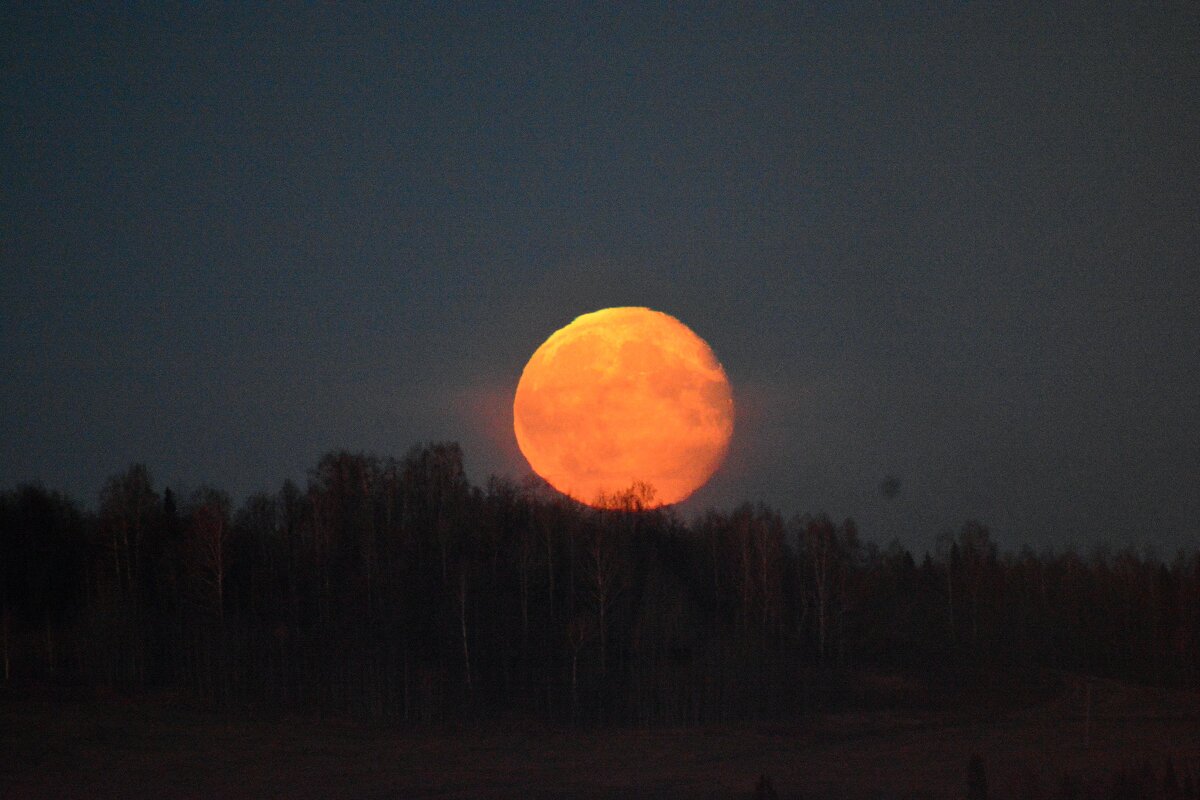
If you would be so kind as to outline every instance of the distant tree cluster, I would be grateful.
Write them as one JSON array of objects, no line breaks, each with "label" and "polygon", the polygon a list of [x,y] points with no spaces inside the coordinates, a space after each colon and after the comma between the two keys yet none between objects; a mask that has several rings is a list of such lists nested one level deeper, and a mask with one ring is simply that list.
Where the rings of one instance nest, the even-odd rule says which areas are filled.
[{"label": "distant tree cluster", "polygon": [[214,700],[419,722],[461,716],[531,715],[581,723],[679,724],[790,715],[814,709],[875,702],[872,691],[896,693],[863,675],[973,676],[976,682],[1062,670],[1165,686],[1195,684],[1200,675],[1200,553],[1181,554],[1168,563],[1136,554],[998,553],[986,527],[971,521],[919,560],[895,543],[883,549],[861,540],[854,523],[815,516],[786,519],[771,509],[746,505],[685,523],[671,510],[645,510],[652,489],[638,486],[610,499],[604,511],[582,506],[531,480],[519,485],[493,478],[484,489],[468,484],[457,444],[434,444],[389,460],[341,452],[322,457],[303,489],[289,482],[277,492],[254,494],[235,510],[225,492],[205,487],[184,499],[156,489],[145,466],[136,465],[105,483],[96,513],[84,512],[62,494],[27,485],[0,494],[0,604],[4,681],[63,681],[130,691],[177,686]]}]

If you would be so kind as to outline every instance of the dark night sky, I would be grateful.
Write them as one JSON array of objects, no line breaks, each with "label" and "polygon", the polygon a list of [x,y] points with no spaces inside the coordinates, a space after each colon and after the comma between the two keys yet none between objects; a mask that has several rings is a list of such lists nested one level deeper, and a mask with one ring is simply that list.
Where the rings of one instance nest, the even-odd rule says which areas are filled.
[{"label": "dark night sky", "polygon": [[[11,2],[0,15],[0,486],[35,478],[93,505],[102,480],[136,460],[147,462],[160,485],[218,484],[238,496],[302,477],[324,451],[339,448],[400,455],[420,441],[460,440],[472,480],[526,471],[510,429],[511,397],[524,362],[544,338],[579,314],[612,305],[646,305],[676,315],[710,342],[733,380],[739,418],[728,464],[682,511],[760,499],[785,511],[855,515],[867,538],[926,547],[938,532],[978,517],[1007,545],[1152,545],[1166,553],[1200,535],[1200,7],[1184,4],[929,5],[905,14],[857,4],[818,11],[517,12],[400,14],[394,7],[196,6],[46,11]],[[879,492],[887,474],[902,479],[896,498]]]}]

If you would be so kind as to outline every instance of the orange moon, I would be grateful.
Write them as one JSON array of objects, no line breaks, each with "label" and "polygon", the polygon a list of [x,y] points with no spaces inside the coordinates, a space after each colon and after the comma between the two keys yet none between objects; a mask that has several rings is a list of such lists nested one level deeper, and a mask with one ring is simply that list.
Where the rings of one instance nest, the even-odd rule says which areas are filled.
[{"label": "orange moon", "polygon": [[649,507],[681,502],[707,481],[723,461],[733,430],[734,409],[731,385],[709,345],[675,317],[643,307],[619,307],[584,314],[549,337],[533,354],[521,374],[514,400],[514,428],[518,445],[534,471],[560,492],[589,505],[603,505],[604,500],[643,482],[654,490]]}]

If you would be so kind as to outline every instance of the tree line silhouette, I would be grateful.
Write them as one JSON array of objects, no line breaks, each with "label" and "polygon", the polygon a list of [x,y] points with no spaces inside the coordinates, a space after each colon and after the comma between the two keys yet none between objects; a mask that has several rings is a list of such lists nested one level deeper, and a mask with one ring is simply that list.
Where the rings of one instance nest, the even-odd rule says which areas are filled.
[{"label": "tree line silhouette", "polygon": [[184,499],[156,489],[145,466],[135,465],[105,482],[96,512],[85,511],[62,494],[31,484],[0,493],[0,592],[4,680],[107,687],[124,693],[160,687],[183,688],[210,700],[413,722],[472,716],[526,715],[587,724],[686,724],[781,716],[858,704],[934,702],[945,686],[990,687],[1065,671],[1161,686],[1195,685],[1200,673],[1200,552],[1182,553],[1167,561],[1133,552],[999,552],[986,527],[970,521],[918,559],[904,547],[863,542],[852,519],[838,523],[822,515],[785,518],[772,509],[748,504],[686,522],[670,509],[646,510],[654,490],[636,485],[592,509],[565,498],[533,478],[519,484],[493,478],[482,488],[468,484],[457,444],[417,446],[401,460],[336,451],[321,458],[303,489],[288,481],[278,492],[253,494],[235,509],[224,491],[203,487]]}]

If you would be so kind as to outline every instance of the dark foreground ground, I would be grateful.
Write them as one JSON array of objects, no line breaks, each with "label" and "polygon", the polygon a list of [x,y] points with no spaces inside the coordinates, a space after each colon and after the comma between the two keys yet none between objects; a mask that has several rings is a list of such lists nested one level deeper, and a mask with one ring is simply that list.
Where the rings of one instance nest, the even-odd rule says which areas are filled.
[{"label": "dark foreground ground", "polygon": [[817,716],[794,723],[655,730],[572,730],[522,723],[401,730],[291,717],[265,719],[245,712],[217,714],[177,698],[61,700],[10,692],[0,696],[0,798],[251,798],[748,798],[760,773],[769,775],[781,798],[962,798],[966,787],[966,765],[974,752],[985,759],[992,798],[1057,798],[1063,774],[1076,775],[1086,792],[1107,793],[1115,769],[1148,760],[1160,774],[1168,757],[1181,773],[1200,769],[1200,702],[1197,696],[1098,683],[1092,690],[1090,730],[1085,730],[1085,695],[1079,685],[1035,706],[998,713],[863,713]]}]

